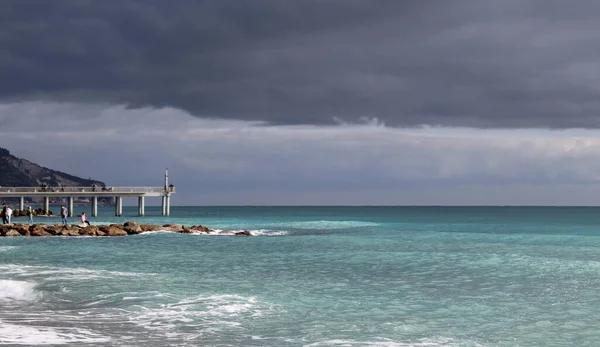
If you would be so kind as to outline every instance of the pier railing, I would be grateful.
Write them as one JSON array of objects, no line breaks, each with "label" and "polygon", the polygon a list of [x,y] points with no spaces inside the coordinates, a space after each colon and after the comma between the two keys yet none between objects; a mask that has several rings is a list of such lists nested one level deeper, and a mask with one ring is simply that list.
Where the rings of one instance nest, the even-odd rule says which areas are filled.
[{"label": "pier railing", "polygon": [[25,198],[43,198],[44,211],[49,211],[50,201],[51,198],[59,198],[63,200],[68,200],[68,206],[69,215],[73,215],[74,204],[76,198],[88,197],[91,198],[92,212],[92,216],[97,216],[97,208],[99,199],[106,198],[115,198],[115,216],[122,216],[123,212],[123,198],[130,197],[138,197],[138,214],[141,216],[145,214],[145,197],[162,197],[162,215],[170,215],[171,195],[176,192],[173,185],[158,187],[104,187],[100,186],[58,187],[49,187],[45,185],[34,187],[0,187],[0,197],[5,198],[19,198],[20,211],[25,209]]},{"label": "pier railing", "polygon": [[168,192],[175,193],[175,187],[106,187],[89,187],[0,187],[0,193],[87,193],[85,192],[99,193],[164,193]]}]

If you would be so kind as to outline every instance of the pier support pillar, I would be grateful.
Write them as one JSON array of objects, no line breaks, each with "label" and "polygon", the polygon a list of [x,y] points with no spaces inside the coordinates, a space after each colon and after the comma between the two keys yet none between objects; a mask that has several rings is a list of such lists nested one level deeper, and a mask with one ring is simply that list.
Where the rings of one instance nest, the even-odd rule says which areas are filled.
[{"label": "pier support pillar", "polygon": [[72,196],[68,197],[68,211],[69,217],[73,217],[74,203],[74,198],[75,197]]},{"label": "pier support pillar", "polygon": [[50,197],[46,196],[44,198],[43,196],[44,205],[44,209],[45,215],[48,215],[49,209],[49,198]]},{"label": "pier support pillar", "polygon": [[23,211],[25,209],[25,205],[24,200],[25,202],[25,198],[26,197],[22,196],[20,198],[20,211]]},{"label": "pier support pillar", "polygon": [[92,211],[91,213],[92,217],[97,217],[98,213],[98,198],[97,196],[93,196],[92,199]]},{"label": "pier support pillar", "polygon": [[170,195],[167,195],[166,198],[166,216],[169,216],[170,214],[170,207],[171,199]]},{"label": "pier support pillar", "polygon": [[121,196],[117,196],[116,198],[115,196],[115,216],[119,216],[118,217],[122,216],[122,198]]},{"label": "pier support pillar", "polygon": [[139,196],[138,199],[138,215],[140,216],[144,216],[145,214],[145,197],[143,196]]},{"label": "pier support pillar", "polygon": [[162,214],[163,216],[166,215],[166,196],[162,196],[161,198]]}]

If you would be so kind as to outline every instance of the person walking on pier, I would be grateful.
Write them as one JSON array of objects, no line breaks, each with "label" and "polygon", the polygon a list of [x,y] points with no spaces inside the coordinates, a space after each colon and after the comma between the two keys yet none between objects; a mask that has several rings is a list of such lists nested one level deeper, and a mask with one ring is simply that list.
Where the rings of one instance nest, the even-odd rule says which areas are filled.
[{"label": "person walking on pier", "polygon": [[31,206],[29,206],[28,211],[28,218],[29,224],[33,224],[33,210]]},{"label": "person walking on pier", "polygon": [[67,220],[68,212],[64,205],[61,205],[61,209],[60,213],[62,221],[62,224],[65,225],[67,224]]}]

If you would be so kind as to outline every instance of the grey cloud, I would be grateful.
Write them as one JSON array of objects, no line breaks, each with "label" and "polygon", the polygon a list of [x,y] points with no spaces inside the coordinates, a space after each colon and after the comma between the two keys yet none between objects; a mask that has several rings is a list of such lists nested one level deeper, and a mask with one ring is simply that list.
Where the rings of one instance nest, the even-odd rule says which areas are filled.
[{"label": "grey cloud", "polygon": [[[180,189],[175,197],[176,204],[505,204],[596,204],[591,191],[597,192],[600,168],[600,143],[598,130],[549,131],[545,130],[481,130],[449,128],[415,129],[393,129],[375,125],[327,127],[317,126],[285,126],[257,127],[245,122],[195,118],[175,109],[144,109],[128,110],[123,108],[34,102],[0,106],[0,137],[12,153],[48,167],[59,169],[73,174],[102,180],[113,186],[144,185],[161,185],[164,167],[169,167],[171,181]],[[12,117],[16,113],[25,117]]]},{"label": "grey cloud", "polygon": [[537,0],[389,1],[320,0],[194,1],[125,0],[121,1],[41,0],[9,0],[0,2],[0,98],[6,101],[41,100],[125,104],[132,108],[173,106],[200,117],[263,121],[267,124],[331,124],[375,118],[391,126],[430,125],[517,128],[600,128],[599,78],[600,26],[596,20],[600,7],[596,1],[582,0],[575,3]]}]

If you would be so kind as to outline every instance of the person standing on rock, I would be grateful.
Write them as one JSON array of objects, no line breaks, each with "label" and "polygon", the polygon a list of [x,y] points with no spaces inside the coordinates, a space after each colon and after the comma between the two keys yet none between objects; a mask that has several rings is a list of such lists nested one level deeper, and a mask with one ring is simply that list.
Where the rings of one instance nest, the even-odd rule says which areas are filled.
[{"label": "person standing on rock", "polygon": [[12,224],[11,223],[12,212],[13,212],[11,208],[8,206],[5,213],[6,215],[6,219],[8,224]]},{"label": "person standing on rock", "polygon": [[33,210],[31,206],[29,206],[28,210],[28,214],[29,224],[33,224]]},{"label": "person standing on rock", "polygon": [[90,225],[90,223],[91,222],[87,221],[87,217],[85,212],[82,212],[81,215],[81,222],[83,226]]},{"label": "person standing on rock", "polygon": [[67,224],[67,220],[68,212],[64,205],[61,205],[61,209],[60,213],[62,221],[62,224],[65,225]]},{"label": "person standing on rock", "polygon": [[2,220],[3,224],[7,224],[7,217],[6,210],[7,212],[7,207],[6,203],[3,203],[3,207],[1,212]]}]

